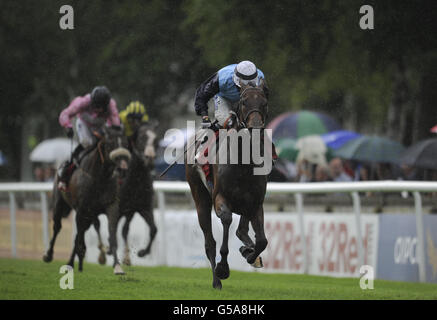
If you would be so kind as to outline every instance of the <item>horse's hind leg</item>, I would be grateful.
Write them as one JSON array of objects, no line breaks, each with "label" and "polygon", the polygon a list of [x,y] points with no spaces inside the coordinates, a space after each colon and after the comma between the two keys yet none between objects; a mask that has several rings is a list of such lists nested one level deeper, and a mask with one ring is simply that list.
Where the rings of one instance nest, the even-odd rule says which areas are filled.
[{"label": "horse's hind leg", "polygon": [[46,253],[43,257],[43,261],[47,262],[51,262],[53,258],[54,247],[57,236],[60,231],[62,227],[62,218],[67,216],[71,210],[70,206],[68,205],[62,197],[58,191],[55,194],[56,199],[53,214],[53,235],[50,244],[49,248]]},{"label": "horse's hind leg", "polygon": [[259,255],[266,247],[268,243],[264,231],[264,212],[262,206],[258,209],[258,210],[256,215],[251,219],[251,223],[253,228],[255,232],[255,248],[254,252],[249,254],[246,259],[249,264],[253,264]]},{"label": "horse's hind leg", "polygon": [[228,245],[229,231],[230,226],[232,222],[232,213],[226,204],[223,197],[220,194],[216,196],[215,203],[215,208],[217,215],[220,219],[222,223],[223,227],[223,239],[222,244],[220,250],[221,257],[221,261],[216,265],[215,272],[218,278],[223,279],[227,279],[230,273],[227,258],[229,251]]},{"label": "horse's hind leg", "polygon": [[123,264],[130,266],[131,265],[130,254],[129,246],[128,241],[128,235],[129,231],[130,223],[133,217],[133,213],[129,213],[125,215],[126,219],[123,226],[122,231],[122,236],[124,240],[125,246],[123,262]]},{"label": "horse's hind leg", "polygon": [[98,238],[98,248],[100,252],[98,259],[99,264],[103,265],[106,264],[106,257],[104,245],[102,241],[101,235],[100,232],[100,221],[97,215],[93,222],[94,229],[96,230]]},{"label": "horse's hind leg", "polygon": [[143,257],[148,254],[150,253],[151,247],[152,245],[157,232],[157,228],[155,223],[154,220],[153,212],[153,208],[149,209],[151,210],[144,210],[140,211],[141,216],[142,215],[149,227],[149,242],[146,248],[139,251],[138,254],[139,257]]}]

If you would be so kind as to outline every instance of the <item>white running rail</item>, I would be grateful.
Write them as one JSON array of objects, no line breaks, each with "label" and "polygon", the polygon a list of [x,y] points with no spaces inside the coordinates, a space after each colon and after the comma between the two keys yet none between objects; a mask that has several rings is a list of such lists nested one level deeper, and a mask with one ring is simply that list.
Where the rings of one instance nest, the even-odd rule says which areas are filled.
[{"label": "white running rail", "polygon": [[[361,207],[359,194],[357,193],[370,191],[377,192],[399,192],[408,191],[413,193],[415,205],[416,225],[418,241],[418,252],[419,278],[420,282],[425,282],[426,276],[423,225],[423,212],[422,207],[421,192],[437,192],[437,182],[419,181],[394,181],[388,180],[386,181],[344,182],[298,183],[268,183],[267,188],[267,193],[272,194],[294,194],[297,209],[299,216],[299,224],[301,225],[302,239],[305,239],[303,232],[304,215],[303,194],[310,193],[317,193],[321,194],[332,193],[349,193],[352,198],[355,216],[356,226],[358,231],[357,238],[359,245],[359,258],[362,266],[363,264],[363,253],[361,233],[361,219],[360,215]],[[21,192],[36,192],[40,193],[42,214],[43,234],[43,242],[46,248],[48,248],[49,242],[49,226],[47,196],[47,192],[52,191],[53,183],[0,183],[0,192],[7,192],[9,195],[9,201],[11,228],[11,252],[13,257],[17,257],[16,242],[16,205],[15,194]],[[164,219],[165,209],[165,193],[186,193],[191,192],[187,182],[162,181],[154,181],[154,188],[158,198],[158,208],[160,215],[160,219]],[[307,263],[304,258],[304,272],[307,273]],[[303,251],[303,257],[306,257],[305,241],[303,241],[304,246]],[[162,234],[161,239],[166,239],[163,235],[166,230],[162,230]],[[164,249],[166,244],[161,242]],[[160,262],[165,264],[165,260]]]}]

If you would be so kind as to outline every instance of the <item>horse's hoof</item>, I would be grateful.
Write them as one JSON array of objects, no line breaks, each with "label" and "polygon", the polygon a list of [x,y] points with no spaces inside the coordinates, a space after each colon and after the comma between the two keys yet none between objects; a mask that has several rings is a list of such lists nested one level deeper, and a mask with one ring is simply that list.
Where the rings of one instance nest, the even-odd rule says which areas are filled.
[{"label": "horse's hoof", "polygon": [[123,264],[127,266],[130,266],[131,265],[131,261],[129,257],[125,257],[123,261]]},{"label": "horse's hoof", "polygon": [[138,257],[143,257],[149,254],[150,252],[150,250],[143,249],[138,252]]},{"label": "horse's hoof", "polygon": [[47,263],[51,262],[53,260],[53,256],[51,255],[44,255],[43,257],[43,261]]},{"label": "horse's hoof", "polygon": [[106,257],[105,253],[101,252],[98,259],[99,264],[102,265],[106,264]]},{"label": "horse's hoof", "polygon": [[218,263],[215,269],[216,276],[220,279],[223,280],[228,278],[230,274],[230,272],[229,267],[227,263],[226,264]]},{"label": "horse's hoof", "polygon": [[114,274],[117,275],[125,275],[125,273],[119,264],[116,264],[114,267]]},{"label": "horse's hoof", "polygon": [[255,263],[257,256],[256,257],[254,253],[252,253],[248,255],[246,259],[247,262],[251,265]]},{"label": "horse's hoof", "polygon": [[218,279],[214,281],[213,282],[213,288],[220,290],[222,289],[222,284],[220,280]]},{"label": "horse's hoof", "polygon": [[248,256],[255,251],[254,248],[246,246],[241,246],[239,249],[240,252],[243,257],[247,259]]},{"label": "horse's hoof", "polygon": [[258,256],[255,260],[255,262],[251,264],[252,267],[257,268],[263,268],[263,262],[261,256]]}]

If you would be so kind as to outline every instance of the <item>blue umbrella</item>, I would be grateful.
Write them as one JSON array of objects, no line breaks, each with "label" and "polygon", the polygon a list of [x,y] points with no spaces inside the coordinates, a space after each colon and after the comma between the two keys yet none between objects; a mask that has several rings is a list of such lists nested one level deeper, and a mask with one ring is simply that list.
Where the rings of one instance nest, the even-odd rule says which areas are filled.
[{"label": "blue umbrella", "polygon": [[322,139],[329,148],[333,149],[337,149],[344,145],[347,142],[354,139],[361,137],[361,134],[356,133],[356,132],[344,130],[336,130],[338,131],[334,131],[324,134],[321,135]]}]

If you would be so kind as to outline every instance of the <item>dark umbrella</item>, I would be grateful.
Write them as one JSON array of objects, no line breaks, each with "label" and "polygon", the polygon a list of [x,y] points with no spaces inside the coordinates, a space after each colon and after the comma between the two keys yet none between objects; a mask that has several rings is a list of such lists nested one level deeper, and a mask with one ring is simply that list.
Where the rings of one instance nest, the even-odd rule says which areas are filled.
[{"label": "dark umbrella", "polygon": [[271,121],[267,127],[268,129],[272,129],[273,140],[278,140],[282,138],[291,138],[295,139],[310,135],[320,135],[331,131],[340,130],[341,126],[332,118],[324,113],[307,111],[300,111],[294,113],[290,112],[282,114]]},{"label": "dark umbrella", "polygon": [[333,156],[339,157],[345,159],[372,162],[377,162],[398,163],[401,153],[406,149],[403,145],[395,141],[382,137],[364,135],[348,142],[338,149],[333,151]]},{"label": "dark umbrella", "polygon": [[406,149],[402,154],[400,159],[400,163],[415,167],[426,169],[437,169],[437,138],[432,138],[430,139],[422,140]]}]

